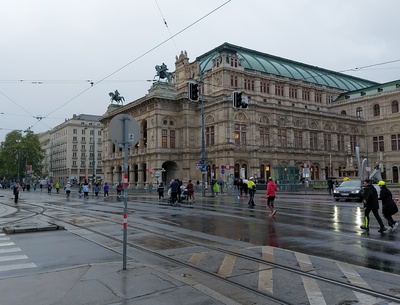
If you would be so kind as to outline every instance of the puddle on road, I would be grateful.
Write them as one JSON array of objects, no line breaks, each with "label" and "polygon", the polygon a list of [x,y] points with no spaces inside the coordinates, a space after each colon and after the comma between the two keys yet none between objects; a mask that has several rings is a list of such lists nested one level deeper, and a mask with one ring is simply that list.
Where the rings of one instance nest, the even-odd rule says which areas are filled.
[{"label": "puddle on road", "polygon": [[147,235],[137,239],[136,238],[134,242],[142,246],[152,250],[166,250],[180,248],[186,247],[189,245],[186,243],[169,239],[168,238],[150,235]]}]

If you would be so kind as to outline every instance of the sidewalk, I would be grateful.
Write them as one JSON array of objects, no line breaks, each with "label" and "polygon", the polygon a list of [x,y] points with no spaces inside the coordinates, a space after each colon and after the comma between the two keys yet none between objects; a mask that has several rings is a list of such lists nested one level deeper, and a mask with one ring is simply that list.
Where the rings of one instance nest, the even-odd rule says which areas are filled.
[{"label": "sidewalk", "polygon": [[[37,305],[86,305],[90,304],[97,305],[123,305],[157,305],[162,304],[171,305],[219,304],[237,305],[240,304],[198,283],[186,275],[191,271],[178,269],[169,265],[170,271],[157,265],[149,265],[128,260],[126,270],[122,270],[122,261],[84,265],[27,275],[5,278],[1,278],[4,274],[0,273],[0,305],[24,305],[28,304]],[[0,198],[0,219],[15,212],[19,209],[1,203],[6,199]],[[22,231],[25,227],[30,232],[29,228],[39,228],[47,225],[38,218],[37,222],[30,220],[29,224],[20,227]],[[4,233],[0,232],[2,239],[7,237]],[[14,228],[18,228],[17,223]]]}]

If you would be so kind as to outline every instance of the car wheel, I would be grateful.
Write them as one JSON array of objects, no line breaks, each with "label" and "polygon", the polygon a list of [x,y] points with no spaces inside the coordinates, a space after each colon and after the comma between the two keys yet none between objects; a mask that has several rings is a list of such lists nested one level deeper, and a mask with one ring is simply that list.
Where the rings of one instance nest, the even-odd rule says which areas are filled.
[{"label": "car wheel", "polygon": [[339,201],[339,198],[335,198],[334,197],[335,201]]}]

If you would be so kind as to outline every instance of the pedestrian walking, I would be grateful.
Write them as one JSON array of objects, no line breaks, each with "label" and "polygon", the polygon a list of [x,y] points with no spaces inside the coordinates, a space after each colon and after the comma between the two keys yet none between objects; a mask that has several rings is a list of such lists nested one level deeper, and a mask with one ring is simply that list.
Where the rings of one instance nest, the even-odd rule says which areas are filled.
[{"label": "pedestrian walking", "polygon": [[43,184],[41,182],[40,184],[40,189],[41,193],[43,189]]},{"label": "pedestrian walking", "polygon": [[119,182],[117,186],[117,199],[120,200],[121,200],[122,192],[123,187],[121,182]]},{"label": "pedestrian walking", "polygon": [[66,198],[69,198],[71,190],[71,185],[69,181],[68,180],[64,188],[64,189],[66,193]]},{"label": "pedestrian walking", "polygon": [[188,201],[188,203],[190,199],[192,203],[195,203],[194,192],[194,186],[191,179],[190,181],[189,179],[189,181],[186,187],[187,191]]},{"label": "pedestrian walking", "polygon": [[93,189],[95,194],[95,198],[98,198],[99,197],[100,187],[99,183],[97,183],[94,185],[94,189]]},{"label": "pedestrian walking", "polygon": [[327,182],[328,187],[329,195],[332,195],[334,186],[333,180],[332,179],[328,179]]},{"label": "pedestrian walking", "polygon": [[107,182],[105,182],[103,188],[104,194],[104,198],[107,198],[108,200],[109,194],[109,186]]},{"label": "pedestrian walking", "polygon": [[240,199],[239,192],[239,185],[241,181],[241,179],[240,178],[236,178],[233,183],[235,191],[235,196],[238,201]]},{"label": "pedestrian walking", "polygon": [[272,177],[269,177],[268,180],[266,193],[267,205],[271,212],[269,215],[270,216],[274,216],[276,213],[277,212],[274,207],[274,201],[276,197],[276,191],[278,191],[278,187],[277,186],[273,180]]},{"label": "pedestrian walking", "polygon": [[180,188],[179,184],[178,179],[173,179],[170,184],[171,194],[171,204],[174,205],[175,205],[178,200],[178,193]]},{"label": "pedestrian walking", "polygon": [[254,207],[255,205],[254,201],[254,197],[256,190],[256,184],[253,177],[250,177],[248,182],[247,185],[249,196],[250,197],[248,203],[249,206]]},{"label": "pedestrian walking", "polygon": [[393,220],[392,215],[396,214],[398,212],[398,208],[392,197],[392,193],[391,192],[387,187],[385,181],[382,180],[378,182],[378,186],[380,187],[380,198],[382,201],[382,212],[385,218],[388,222],[389,227],[390,227],[392,232],[395,232],[398,226],[397,222]]},{"label": "pedestrian walking", "polygon": [[87,182],[82,186],[83,196],[84,194],[84,199],[88,199],[89,197],[89,186]]},{"label": "pedestrian walking", "polygon": [[157,188],[158,196],[159,196],[158,201],[161,201],[161,198],[165,198],[164,197],[165,186],[163,182],[160,182],[160,183]]},{"label": "pedestrian walking", "polygon": [[49,182],[47,186],[48,194],[51,195],[52,188],[52,184],[50,183]]},{"label": "pedestrian walking", "polygon": [[56,190],[56,193],[59,194],[60,185],[59,182],[56,182],[55,186]]},{"label": "pedestrian walking", "polygon": [[359,227],[369,233],[370,221],[369,215],[372,210],[374,215],[380,226],[379,233],[386,233],[388,230],[384,225],[382,220],[378,213],[379,207],[378,195],[376,190],[374,186],[372,185],[372,181],[366,178],[363,183],[364,183],[364,193],[363,197],[364,209],[364,216],[365,224]]},{"label": "pedestrian walking", "polygon": [[18,203],[19,195],[19,187],[18,183],[15,183],[13,188],[14,202],[16,204]]},{"label": "pedestrian walking", "polygon": [[213,186],[213,190],[216,196],[218,196],[218,195],[220,192],[220,187],[217,180],[215,180]]}]

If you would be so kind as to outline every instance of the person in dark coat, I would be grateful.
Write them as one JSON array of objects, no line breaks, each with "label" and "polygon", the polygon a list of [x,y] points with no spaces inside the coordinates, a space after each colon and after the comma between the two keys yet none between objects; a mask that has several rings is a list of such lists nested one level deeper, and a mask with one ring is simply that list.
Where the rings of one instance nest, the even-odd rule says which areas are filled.
[{"label": "person in dark coat", "polygon": [[174,179],[171,183],[170,185],[171,193],[171,202],[174,206],[178,200],[178,193],[180,188],[179,184],[178,179]]},{"label": "person in dark coat", "polygon": [[392,215],[396,214],[398,212],[398,208],[392,197],[392,193],[391,192],[387,187],[385,181],[382,180],[378,182],[378,186],[379,186],[381,190],[380,193],[380,198],[382,201],[382,212],[385,218],[388,222],[388,224],[393,232],[395,232],[398,226],[397,222],[393,220]]},{"label": "person in dark coat", "polygon": [[364,225],[360,226],[360,228],[366,230],[368,233],[369,229],[369,215],[372,210],[373,214],[378,222],[381,228],[377,231],[381,233],[386,233],[388,230],[384,225],[382,220],[378,213],[379,207],[378,195],[376,190],[374,186],[372,185],[372,181],[368,179],[367,179],[365,180],[364,181],[364,188],[363,201],[364,205],[365,223]]},{"label": "person in dark coat", "polygon": [[329,195],[332,195],[334,186],[333,180],[329,179],[328,178],[327,183],[328,187]]},{"label": "person in dark coat", "polygon": [[14,199],[14,203],[16,204],[18,203],[19,191],[19,184],[15,183],[14,186],[13,191]]},{"label": "person in dark coat", "polygon": [[157,190],[158,192],[159,197],[158,201],[161,201],[161,198],[164,198],[164,193],[165,187],[163,182],[161,182],[158,186]]}]

